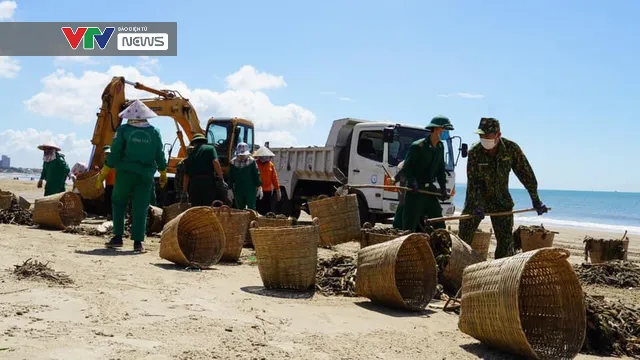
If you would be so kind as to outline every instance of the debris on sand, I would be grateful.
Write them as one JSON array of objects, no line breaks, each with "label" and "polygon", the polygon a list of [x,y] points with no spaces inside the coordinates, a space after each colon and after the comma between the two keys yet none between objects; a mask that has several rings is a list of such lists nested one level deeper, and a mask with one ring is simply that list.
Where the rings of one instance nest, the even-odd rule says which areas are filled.
[{"label": "debris on sand", "polygon": [[595,354],[602,356],[627,356],[636,357],[640,356],[640,308],[624,304],[620,302],[609,302],[600,297],[585,295],[587,323],[586,338],[581,352]]},{"label": "debris on sand", "polygon": [[99,230],[98,228],[85,226],[79,225],[81,226],[76,226],[67,228],[62,231],[65,233],[90,236],[104,237],[107,234],[104,232]]},{"label": "debris on sand", "polygon": [[449,234],[445,229],[440,231],[434,231],[429,234],[430,238],[430,246],[436,260],[438,273],[438,282],[442,283],[440,278],[442,273],[444,269],[448,264],[451,252],[452,246],[452,242],[451,238]]},{"label": "debris on sand", "polygon": [[57,272],[47,265],[50,263],[42,263],[36,260],[32,261],[31,257],[20,265],[14,265],[14,269],[13,273],[20,279],[42,278],[47,281],[60,285],[68,285],[73,283],[73,280],[66,274],[61,272]]},{"label": "debris on sand", "polygon": [[392,235],[398,237],[410,234],[412,232],[408,230],[403,230],[392,228],[372,228],[370,229],[365,229],[366,232],[369,233],[384,235]]},{"label": "debris on sand", "polygon": [[619,288],[635,288],[640,287],[640,266],[630,262],[622,261],[613,261],[597,264],[586,264],[574,265],[574,269],[580,281],[584,285],[604,285]]},{"label": "debris on sand", "polygon": [[357,262],[353,257],[341,255],[336,255],[329,259],[321,259],[318,261],[316,277],[316,289],[326,296],[344,296],[353,297],[357,296],[355,292]]},{"label": "debris on sand", "polygon": [[10,224],[28,226],[32,226],[36,224],[32,220],[32,213],[29,211],[22,208],[15,199],[13,199],[9,208],[5,210],[0,211],[0,223],[5,224]]}]

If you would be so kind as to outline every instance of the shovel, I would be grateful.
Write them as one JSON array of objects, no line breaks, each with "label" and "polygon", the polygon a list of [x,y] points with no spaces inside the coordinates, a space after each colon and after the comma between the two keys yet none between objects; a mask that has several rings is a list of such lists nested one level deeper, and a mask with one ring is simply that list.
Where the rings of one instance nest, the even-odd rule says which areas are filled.
[{"label": "shovel", "polygon": [[[428,219],[428,223],[432,223],[448,221],[459,220],[464,220],[473,218],[475,216],[468,214],[470,215],[464,215],[452,217],[444,217]],[[515,210],[502,212],[488,213],[484,216],[506,216],[521,213],[536,211],[536,208],[530,208],[526,209]],[[546,208],[550,211],[552,208]]]}]

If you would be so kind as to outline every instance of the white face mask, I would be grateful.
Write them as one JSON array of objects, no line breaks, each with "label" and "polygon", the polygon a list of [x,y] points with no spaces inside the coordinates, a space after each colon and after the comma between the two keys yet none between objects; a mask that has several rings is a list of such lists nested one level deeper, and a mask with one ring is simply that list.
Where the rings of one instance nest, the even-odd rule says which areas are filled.
[{"label": "white face mask", "polygon": [[497,142],[496,139],[480,139],[481,144],[485,149],[489,150],[493,149],[496,145]]}]

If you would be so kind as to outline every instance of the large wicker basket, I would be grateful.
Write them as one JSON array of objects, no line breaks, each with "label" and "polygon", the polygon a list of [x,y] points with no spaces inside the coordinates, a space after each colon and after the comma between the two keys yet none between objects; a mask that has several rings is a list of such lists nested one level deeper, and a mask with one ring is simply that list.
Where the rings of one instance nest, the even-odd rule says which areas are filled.
[{"label": "large wicker basket", "polygon": [[260,227],[256,221],[252,221],[249,231],[254,243],[260,276],[265,288],[272,289],[288,289],[305,291],[315,286],[317,266],[317,258],[319,238],[319,228],[317,219],[313,219],[314,225],[308,226],[278,227]]},{"label": "large wicker basket", "polygon": [[91,170],[77,175],[75,184],[82,198],[90,200],[94,200],[102,197],[105,191],[103,183],[99,188],[96,188],[96,182],[99,176],[100,176],[100,172],[96,170]]},{"label": "large wicker basket", "polygon": [[356,291],[358,295],[368,298],[373,302],[397,308],[413,311],[423,311],[435,294],[437,285],[437,266],[434,256],[428,243],[429,237],[425,234],[413,233],[379,244],[360,249],[358,253],[358,263],[356,281]]},{"label": "large wicker basket", "polygon": [[367,222],[363,226],[361,232],[360,244],[360,248],[361,248],[386,242],[408,234],[411,231],[404,231],[397,234],[381,232],[377,231],[373,226],[373,225]]},{"label": "large wicker basket", "polygon": [[570,359],[575,357],[581,349],[585,338],[586,328],[586,310],[581,285],[572,267],[567,260],[570,251],[557,248],[546,248],[533,251],[521,253],[511,257],[485,262],[469,266],[464,272],[462,288],[461,311],[458,329],[483,343],[523,357],[542,359]]},{"label": "large wicker basket", "polygon": [[351,194],[344,196],[338,196],[309,202],[308,204],[311,216],[319,218],[320,226],[320,246],[330,246],[353,241],[359,241],[361,237],[361,231],[357,195]]},{"label": "large wicker basket", "polygon": [[[291,217],[287,217],[283,215],[277,215],[273,213],[268,213],[263,216],[258,213],[257,211],[249,209],[250,217],[250,222],[255,221],[258,223],[259,227],[293,227],[296,223],[295,219]],[[244,246],[249,247],[253,247],[253,244],[250,231],[249,233],[248,231],[245,239]]]},{"label": "large wicker basket", "polygon": [[23,197],[22,196],[18,196],[18,203],[21,208],[25,210],[29,210],[31,207],[31,203]]},{"label": "large wicker basket", "polygon": [[240,257],[247,235],[251,214],[249,211],[235,210],[225,205],[218,207],[213,207],[214,212],[218,218],[223,228],[225,235],[225,246],[221,261],[230,262],[237,262]]},{"label": "large wicker basket", "polygon": [[470,246],[456,235],[449,231],[444,229],[437,229],[432,235],[430,242],[431,247],[433,252],[438,256],[437,246],[433,242],[440,236],[448,237],[451,245],[450,252],[447,260],[439,259],[439,261],[444,261],[444,265],[441,270],[440,279],[443,286],[454,292],[458,291],[462,283],[462,277],[464,269],[468,266],[474,264],[484,261],[481,256],[476,253]]},{"label": "large wicker basket", "polygon": [[190,208],[176,217],[165,225],[162,233],[160,251],[160,257],[179,265],[190,267],[206,268],[218,262],[223,254],[225,243],[225,236],[223,228],[211,207],[199,206]]},{"label": "large wicker basket", "polygon": [[555,234],[556,233],[540,227],[532,230],[534,228],[521,225],[514,231],[514,239],[519,237],[519,241],[521,244],[522,251],[525,252],[548,247],[552,247]]},{"label": "large wicker basket", "polygon": [[602,239],[595,239],[587,236],[583,241],[585,245],[585,261],[590,258],[590,262],[594,264],[617,260],[621,260],[626,261],[628,258],[628,247],[629,241],[628,239],[622,240],[618,240],[612,239],[608,240]]},{"label": "large wicker basket", "polygon": [[11,192],[5,191],[0,191],[0,210],[5,210],[10,208],[13,199],[13,195]]},{"label": "large wicker basket", "polygon": [[150,205],[148,208],[147,217],[147,223],[146,221],[147,227],[147,234],[152,234],[159,233],[162,231],[164,223],[163,220],[163,211],[161,208]]},{"label": "large wicker basket", "polygon": [[185,211],[191,208],[191,203],[186,203],[179,202],[171,205],[169,205],[163,208],[163,220],[164,224],[169,222]]},{"label": "large wicker basket", "polygon": [[482,260],[487,260],[489,247],[490,247],[490,241],[492,236],[492,232],[486,232],[478,230],[474,235],[473,240],[472,238],[471,248],[479,255]]},{"label": "large wicker basket", "polygon": [[67,228],[80,225],[85,216],[82,200],[79,195],[72,192],[64,192],[37,199],[35,201],[33,213],[33,221],[41,227],[50,229],[63,230]]}]

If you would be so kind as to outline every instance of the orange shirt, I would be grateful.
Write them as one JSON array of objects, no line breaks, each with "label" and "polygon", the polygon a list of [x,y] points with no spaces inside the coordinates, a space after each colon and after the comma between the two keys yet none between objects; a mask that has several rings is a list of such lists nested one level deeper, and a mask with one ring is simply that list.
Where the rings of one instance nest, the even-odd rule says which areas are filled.
[{"label": "orange shirt", "polygon": [[106,180],[106,185],[114,185],[115,183],[115,176],[116,174],[115,170],[112,169],[109,173],[105,180]]},{"label": "orange shirt", "polygon": [[278,190],[280,187],[277,175],[274,164],[270,161],[265,163],[261,163],[260,161],[256,161],[258,165],[258,169],[259,169],[262,182],[262,187],[264,192],[270,192],[273,190]]}]

